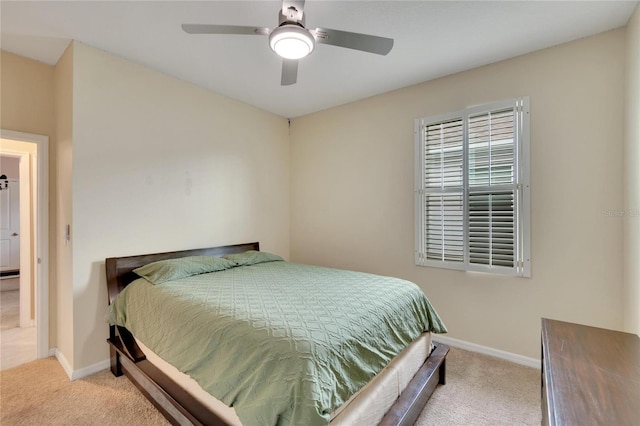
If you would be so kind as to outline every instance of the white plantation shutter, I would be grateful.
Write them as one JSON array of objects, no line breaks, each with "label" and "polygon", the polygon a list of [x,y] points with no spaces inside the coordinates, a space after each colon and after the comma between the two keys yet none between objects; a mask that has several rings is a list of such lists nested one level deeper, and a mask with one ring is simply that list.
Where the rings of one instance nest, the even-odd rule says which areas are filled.
[{"label": "white plantation shutter", "polygon": [[416,120],[416,265],[530,276],[529,241],[528,122],[528,97],[511,101],[479,107],[440,117]]},{"label": "white plantation shutter", "polygon": [[469,262],[473,264],[495,266],[514,267],[515,256],[514,207],[514,191],[490,191],[486,192],[469,192]]},{"label": "white plantation shutter", "polygon": [[491,111],[469,117],[468,138],[469,164],[468,168],[469,184],[468,198],[469,208],[468,230],[469,240],[469,262],[473,264],[514,268],[515,262],[515,198],[516,186],[514,172],[516,168],[515,161],[515,129],[513,108],[500,111]]},{"label": "white plantation shutter", "polygon": [[457,120],[442,122],[425,127],[424,132],[424,189],[422,202],[426,211],[424,218],[424,255],[426,259],[457,262],[462,262],[464,258],[463,230],[464,216],[463,182],[464,178],[463,169],[463,120]]},{"label": "white plantation shutter", "polygon": [[462,262],[464,259],[464,241],[463,224],[464,220],[463,209],[463,199],[462,192],[458,194],[426,194],[425,199],[425,204],[427,213],[425,216],[425,225],[426,233],[425,238],[426,258],[432,260],[437,260],[457,262]]}]

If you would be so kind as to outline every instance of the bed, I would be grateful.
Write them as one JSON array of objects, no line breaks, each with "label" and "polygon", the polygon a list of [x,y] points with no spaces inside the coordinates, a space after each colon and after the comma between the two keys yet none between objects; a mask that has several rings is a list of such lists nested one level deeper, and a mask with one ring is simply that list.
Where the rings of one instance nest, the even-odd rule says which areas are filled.
[{"label": "bed", "polygon": [[[257,303],[281,305],[282,294],[269,301],[270,294],[268,277],[277,276],[278,281],[286,282],[286,273],[303,283],[307,280],[313,283],[317,274],[329,277],[324,285],[343,276],[334,274],[364,274],[289,263],[275,256],[260,251],[258,242],[227,246],[105,259],[111,316],[118,305],[127,305],[129,312],[118,311],[120,318],[110,317],[110,332],[109,339],[112,373],[117,376],[125,374],[172,424],[234,425],[240,423],[234,409],[242,416],[245,424],[257,424],[263,421],[254,420],[244,407],[255,398],[256,405],[265,399],[258,386],[270,381],[268,374],[279,372],[280,365],[260,354],[264,332],[257,339],[249,333],[256,333],[234,324],[231,328],[216,327],[226,321],[226,314],[204,327],[214,335],[230,336],[230,330],[240,330],[240,336],[247,332],[247,339],[234,337],[224,341],[225,348],[235,346],[246,340],[254,346],[242,356],[235,356],[230,365],[226,364],[190,360],[183,366],[171,353],[201,352],[200,347],[210,348],[210,344],[199,344],[210,337],[197,337],[195,331],[180,334],[179,338],[169,339],[172,334],[167,328],[173,320],[163,323],[166,312],[190,313],[197,308],[190,306],[186,310],[169,305],[143,313],[144,305],[149,303],[145,292],[158,292],[160,287],[165,292],[174,292],[167,300],[179,299],[189,286],[198,286],[203,279],[223,280],[224,285],[206,284],[205,289],[215,288],[216,297],[230,292],[237,298],[248,298],[244,294],[236,295],[237,287],[226,288],[227,284],[251,276],[260,278],[260,284],[247,294],[263,291]],[[365,420],[377,409],[384,409],[375,422],[384,425],[408,425],[414,423],[436,386],[445,382],[445,359],[448,349],[444,344],[432,344],[428,331],[417,336],[387,336],[382,340],[375,336],[376,347],[366,346],[366,338],[358,338],[367,352],[378,352],[373,362],[381,362],[384,357],[391,358],[373,378],[366,376],[374,368],[356,361],[348,369],[333,363],[333,358],[350,357],[351,346],[328,348],[322,345],[314,346],[312,352],[324,354],[323,350],[334,355],[321,358],[316,364],[324,366],[330,364],[326,371],[315,367],[311,370],[314,375],[302,379],[294,377],[311,374],[306,369],[299,374],[288,374],[300,368],[310,368],[306,355],[292,361],[281,372],[284,376],[267,384],[274,386],[266,405],[257,405],[259,411],[282,404],[287,405],[287,398],[295,399],[295,403],[289,402],[292,412],[285,413],[280,407],[274,420],[265,420],[265,424],[373,424]],[[154,285],[159,276],[143,279],[138,275],[149,265],[194,259],[199,256],[216,261],[215,272],[198,274],[179,279],[168,276],[166,284]],[[328,415],[327,410],[311,410],[311,417],[300,417],[298,407],[305,407],[306,401],[298,402],[298,396],[314,394],[314,402],[327,400],[329,394],[334,409],[338,402],[340,406]],[[227,370],[248,382],[250,391],[228,391],[226,375]],[[159,324],[161,345],[151,349],[145,345],[155,339],[145,332],[152,326],[140,324],[147,316],[152,324]],[[435,332],[447,331],[429,306],[422,321],[430,324]],[[217,380],[210,384],[199,376],[200,364],[206,364],[206,368],[217,368]],[[251,313],[245,323],[258,323],[264,328],[265,318],[273,322],[272,317]],[[341,306],[348,297],[341,297],[331,303],[321,302],[321,306]],[[327,370],[339,380],[320,386],[315,382],[324,383]],[[374,310],[380,309],[363,295],[351,299],[360,299]],[[301,343],[294,337],[287,335],[283,346]],[[217,402],[209,393],[220,395],[224,403]],[[414,339],[403,349],[401,339]],[[233,266],[217,267],[223,262],[233,261]],[[333,320],[333,327],[342,327],[340,323],[352,321],[347,317],[337,325]],[[412,371],[405,371],[405,365],[413,364]],[[199,380],[189,384],[190,374]],[[324,335],[336,334],[331,330],[324,330]],[[371,275],[369,279],[375,280],[385,278]],[[396,313],[384,321],[396,320]],[[373,330],[358,333],[375,335]],[[312,287],[300,291],[314,293]],[[384,405],[377,402],[376,397],[385,400]],[[298,298],[293,306],[299,306],[302,299]],[[218,359],[207,353],[205,359]],[[247,264],[246,259],[261,259]],[[295,334],[295,327],[285,333]],[[269,353],[276,353],[280,350],[271,348]],[[366,379],[369,383],[363,384],[357,381]],[[313,316],[321,316],[319,308]],[[343,381],[342,374],[351,374]],[[203,388],[214,389],[216,392],[208,392]],[[252,284],[242,282],[243,288]],[[282,317],[290,315],[285,309]],[[146,301],[136,305],[137,299]],[[358,346],[357,350],[360,354],[364,350]],[[324,292],[322,297],[333,297]],[[172,368],[172,362],[180,367]],[[136,298],[134,291],[141,292]],[[187,343],[188,338],[197,340]],[[406,320],[399,316],[398,322]],[[281,353],[273,358],[282,358]]]}]

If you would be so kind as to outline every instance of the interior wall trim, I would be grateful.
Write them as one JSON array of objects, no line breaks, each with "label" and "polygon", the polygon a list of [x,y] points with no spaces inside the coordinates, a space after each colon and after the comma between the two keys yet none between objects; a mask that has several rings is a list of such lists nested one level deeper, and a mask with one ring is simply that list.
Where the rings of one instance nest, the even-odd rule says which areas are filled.
[{"label": "interior wall trim", "polygon": [[507,361],[533,368],[541,369],[541,360],[497,349],[458,339],[443,335],[437,334],[433,336],[433,340],[443,343],[451,347],[454,347],[499,358]]},{"label": "interior wall trim", "polygon": [[90,366],[75,370],[71,368],[70,364],[66,358],[63,353],[56,348],[53,351],[57,360],[61,365],[67,375],[71,381],[77,380],[91,375],[100,371],[108,369],[110,366],[110,360],[108,359],[101,361]]}]

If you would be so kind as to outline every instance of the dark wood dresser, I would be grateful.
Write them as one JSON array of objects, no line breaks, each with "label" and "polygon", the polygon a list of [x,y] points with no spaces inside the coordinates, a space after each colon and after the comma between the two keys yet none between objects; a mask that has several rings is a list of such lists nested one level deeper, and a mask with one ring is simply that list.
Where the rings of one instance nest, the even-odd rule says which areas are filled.
[{"label": "dark wood dresser", "polygon": [[640,339],[637,335],[542,318],[542,423],[549,425],[605,425],[609,426],[640,425]]}]

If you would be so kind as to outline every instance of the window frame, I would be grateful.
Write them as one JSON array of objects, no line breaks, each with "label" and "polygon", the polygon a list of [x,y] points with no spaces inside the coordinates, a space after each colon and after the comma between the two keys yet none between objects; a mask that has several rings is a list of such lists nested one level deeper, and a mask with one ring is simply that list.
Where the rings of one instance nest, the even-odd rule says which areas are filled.
[{"label": "window frame", "polygon": [[[526,277],[531,277],[530,234],[530,103],[528,95],[508,100],[476,106],[450,113],[415,119],[414,125],[415,145],[415,264],[421,266]],[[514,134],[513,155],[514,183],[489,185],[482,188],[495,190],[506,188],[513,191],[514,266],[483,265],[470,262],[469,229],[469,192],[477,192],[480,188],[474,188],[470,191],[469,178],[469,117],[502,111],[510,109],[514,110]],[[454,261],[427,259],[426,240],[426,194],[435,194],[460,193],[461,189],[463,200],[463,261]],[[438,190],[426,188],[425,170],[426,156],[425,129],[430,126],[453,121],[462,121],[462,166],[463,182],[462,187],[448,188],[443,186]]]}]

